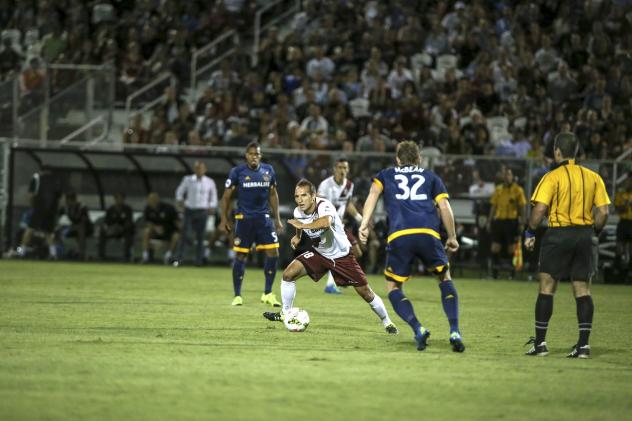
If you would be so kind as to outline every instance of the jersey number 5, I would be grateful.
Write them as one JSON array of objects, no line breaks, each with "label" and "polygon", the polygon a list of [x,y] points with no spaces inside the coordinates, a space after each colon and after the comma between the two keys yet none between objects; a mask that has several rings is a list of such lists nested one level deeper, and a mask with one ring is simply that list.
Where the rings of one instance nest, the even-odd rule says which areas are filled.
[{"label": "jersey number 5", "polygon": [[421,187],[425,182],[425,178],[421,175],[415,174],[411,175],[411,179],[415,181],[411,188],[408,187],[409,179],[405,175],[401,174],[396,174],[394,177],[398,183],[398,187],[402,192],[395,195],[396,199],[402,200],[406,200],[410,198],[412,200],[427,200],[427,195],[423,193],[418,192]]}]

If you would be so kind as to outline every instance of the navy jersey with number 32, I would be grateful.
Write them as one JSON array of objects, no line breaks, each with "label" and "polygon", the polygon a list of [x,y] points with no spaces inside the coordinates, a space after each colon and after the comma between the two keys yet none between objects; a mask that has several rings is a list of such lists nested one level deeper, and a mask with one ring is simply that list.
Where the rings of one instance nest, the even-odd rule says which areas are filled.
[{"label": "navy jersey with number 32", "polygon": [[412,165],[390,168],[380,171],[374,179],[374,183],[382,189],[384,205],[389,220],[388,239],[389,243],[396,238],[404,235],[417,234],[429,234],[440,240],[440,231],[441,221],[436,208],[436,202],[442,198],[448,198],[447,190],[441,179],[431,171]]}]

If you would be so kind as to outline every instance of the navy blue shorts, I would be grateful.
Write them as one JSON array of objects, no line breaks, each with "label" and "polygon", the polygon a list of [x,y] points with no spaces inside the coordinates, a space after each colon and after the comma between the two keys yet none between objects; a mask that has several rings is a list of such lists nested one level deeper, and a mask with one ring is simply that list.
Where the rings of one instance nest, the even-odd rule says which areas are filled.
[{"label": "navy blue shorts", "polygon": [[433,236],[425,234],[414,234],[397,237],[387,245],[386,268],[384,272],[385,276],[398,282],[406,282],[410,277],[412,264],[415,257],[419,258],[427,269],[440,273],[448,267],[448,260],[442,242]]},{"label": "navy blue shorts", "polygon": [[246,253],[250,251],[252,245],[256,243],[256,250],[259,251],[279,248],[278,236],[277,236],[273,222],[270,217],[262,215],[263,216],[247,217],[236,220],[234,233],[233,250],[237,252]]}]

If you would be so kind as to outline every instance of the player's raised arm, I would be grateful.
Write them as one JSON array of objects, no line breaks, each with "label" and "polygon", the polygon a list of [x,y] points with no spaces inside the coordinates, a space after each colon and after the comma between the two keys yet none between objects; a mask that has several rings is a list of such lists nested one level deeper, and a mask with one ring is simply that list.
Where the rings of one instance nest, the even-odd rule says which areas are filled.
[{"label": "player's raised arm", "polygon": [[372,219],[373,214],[379,198],[382,192],[382,187],[375,182],[371,186],[369,194],[364,204],[362,219],[359,230],[360,243],[366,244],[368,240],[369,234],[369,225]]},{"label": "player's raised arm", "polygon": [[288,223],[296,228],[301,230],[306,229],[316,230],[321,229],[327,229],[331,227],[333,218],[328,215],[319,218],[309,223],[303,223],[297,219],[292,219],[288,220]]},{"label": "player's raised arm", "polygon": [[455,252],[458,250],[459,246],[456,236],[455,222],[453,212],[447,198],[443,196],[437,203],[439,209],[439,213],[443,224],[447,232],[448,236],[445,246],[447,250],[451,252]]}]

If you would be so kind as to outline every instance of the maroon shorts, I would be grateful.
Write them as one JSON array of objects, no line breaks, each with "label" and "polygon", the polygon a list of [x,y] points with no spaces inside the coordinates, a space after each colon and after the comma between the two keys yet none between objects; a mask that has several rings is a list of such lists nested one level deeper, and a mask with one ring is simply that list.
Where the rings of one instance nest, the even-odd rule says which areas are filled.
[{"label": "maroon shorts", "polygon": [[343,257],[334,260],[326,258],[315,251],[311,250],[300,254],[296,259],[302,263],[310,277],[317,282],[330,270],[332,274],[335,282],[338,286],[363,286],[368,284],[366,276],[364,272],[353,255],[349,254]]},{"label": "maroon shorts", "polygon": [[348,239],[352,246],[354,246],[358,245],[358,241],[357,239],[350,228],[346,228],[345,226],[345,233]]}]

